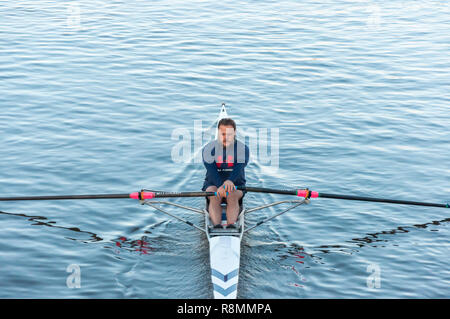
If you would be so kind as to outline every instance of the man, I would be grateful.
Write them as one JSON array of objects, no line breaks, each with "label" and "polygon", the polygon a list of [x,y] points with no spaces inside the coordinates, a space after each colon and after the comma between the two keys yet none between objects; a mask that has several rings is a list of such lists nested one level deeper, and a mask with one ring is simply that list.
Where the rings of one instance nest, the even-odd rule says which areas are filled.
[{"label": "man", "polygon": [[206,145],[203,150],[203,161],[207,171],[202,191],[217,192],[217,196],[210,196],[208,208],[211,220],[215,228],[221,228],[221,220],[222,210],[221,205],[222,201],[226,201],[227,205],[226,211],[227,221],[227,228],[236,228],[235,224],[240,211],[239,202],[242,198],[244,194],[242,190],[236,190],[234,186],[245,186],[245,173],[244,169],[249,160],[249,150],[247,146],[236,139],[236,125],[233,119],[227,118],[219,120],[218,127],[218,136],[217,140],[211,142]]}]

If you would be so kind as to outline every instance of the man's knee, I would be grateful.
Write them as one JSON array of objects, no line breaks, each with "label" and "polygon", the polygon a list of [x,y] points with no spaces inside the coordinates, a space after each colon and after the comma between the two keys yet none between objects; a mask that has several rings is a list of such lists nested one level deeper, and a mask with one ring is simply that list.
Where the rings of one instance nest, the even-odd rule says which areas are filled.
[{"label": "man's knee", "polygon": [[242,196],[243,194],[239,191],[236,191],[232,192],[227,196],[229,199],[237,201],[238,200],[243,197]]},{"label": "man's knee", "polygon": [[[209,186],[206,190],[206,192],[215,192],[217,191],[217,187],[213,186]],[[208,196],[208,198],[211,202],[211,200],[213,201],[217,200],[217,197],[214,195],[210,196]]]}]

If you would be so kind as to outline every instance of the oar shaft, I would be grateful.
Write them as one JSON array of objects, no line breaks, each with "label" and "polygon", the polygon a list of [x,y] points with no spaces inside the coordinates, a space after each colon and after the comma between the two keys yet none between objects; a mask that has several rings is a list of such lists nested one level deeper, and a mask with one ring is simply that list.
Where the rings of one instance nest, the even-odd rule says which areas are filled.
[{"label": "oar shaft", "polygon": [[68,195],[46,196],[30,196],[10,197],[6,197],[0,198],[0,201],[13,201],[36,200],[68,200],[91,199],[105,199],[126,198],[130,198],[130,194],[99,194],[95,195]]},{"label": "oar shaft", "polygon": [[348,200],[375,202],[387,203],[407,205],[425,206],[445,208],[448,208],[448,204],[443,204],[423,202],[411,201],[399,200],[391,199],[377,198],[360,196],[346,195],[319,193],[318,197],[323,198],[328,198]]},{"label": "oar shaft", "polygon": [[450,208],[449,204],[430,203],[424,202],[410,201],[390,199],[359,196],[321,193],[304,189],[290,190],[274,189],[270,188],[250,187],[241,186],[236,189],[245,190],[251,192],[267,193],[276,194],[295,195],[300,197],[315,198],[326,198],[337,199],[352,200],[361,201],[376,202],[397,204],[423,206],[445,208]]},{"label": "oar shaft", "polygon": [[297,195],[297,190],[287,190],[268,188],[255,187],[237,186],[239,187],[235,187],[239,190],[244,190],[250,192],[268,193],[275,194],[293,195]]},{"label": "oar shaft", "polygon": [[217,194],[214,192],[155,192],[155,198],[163,198],[182,197],[201,197],[214,196]]},{"label": "oar shaft", "polygon": [[141,200],[145,199],[160,198],[188,197],[201,197],[214,196],[217,194],[214,192],[156,192],[142,191],[138,192],[123,194],[111,194],[69,195],[41,196],[30,196],[8,197],[0,197],[0,201],[15,201],[38,200],[72,200],[95,199],[112,199],[129,198]]}]

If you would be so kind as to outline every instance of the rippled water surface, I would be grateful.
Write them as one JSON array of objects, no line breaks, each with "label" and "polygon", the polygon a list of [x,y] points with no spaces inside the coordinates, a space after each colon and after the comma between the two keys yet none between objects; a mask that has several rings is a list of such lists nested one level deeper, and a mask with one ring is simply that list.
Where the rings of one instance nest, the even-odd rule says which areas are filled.
[{"label": "rippled water surface", "polygon": [[[312,1],[47,1],[0,1],[0,196],[124,193],[147,189],[174,191],[200,190],[205,172],[195,152],[207,141],[196,138],[200,126],[207,130],[217,117],[221,103],[225,101],[242,135],[258,145],[246,170],[248,185],[284,188],[308,187],[316,191],[445,203],[450,201],[450,43],[449,4],[438,1]],[[205,234],[132,200],[0,202],[0,298],[212,298],[208,245]],[[324,199],[317,199],[247,233],[242,240],[239,298],[450,298],[450,215],[446,209]],[[287,198],[280,195],[246,194],[246,205],[250,207]],[[247,215],[247,226],[280,211],[271,208]],[[203,226],[202,215],[171,208],[170,212]],[[80,288],[68,288],[73,272],[72,264],[81,272]],[[175,199],[175,203],[203,207],[203,198]],[[181,136],[189,142],[179,155]],[[267,139],[268,157],[262,151]]]}]

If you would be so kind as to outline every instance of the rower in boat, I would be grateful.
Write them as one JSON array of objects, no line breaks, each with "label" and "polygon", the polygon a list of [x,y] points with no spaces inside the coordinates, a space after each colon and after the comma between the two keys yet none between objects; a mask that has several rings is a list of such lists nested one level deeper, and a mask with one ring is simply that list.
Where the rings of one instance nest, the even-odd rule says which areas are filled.
[{"label": "rower in boat", "polygon": [[204,184],[202,190],[209,192],[216,192],[216,196],[207,197],[207,202],[210,218],[214,228],[222,228],[222,209],[221,204],[226,202],[226,228],[236,228],[235,224],[241,209],[244,192],[235,188],[245,186],[245,168],[249,160],[249,148],[243,143],[236,139],[236,122],[230,118],[223,118],[219,120],[217,127],[217,139],[212,141],[205,146],[203,150],[203,160],[206,170],[206,174]]}]

